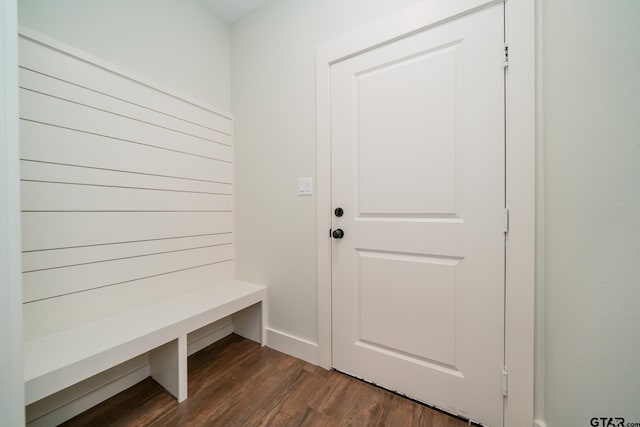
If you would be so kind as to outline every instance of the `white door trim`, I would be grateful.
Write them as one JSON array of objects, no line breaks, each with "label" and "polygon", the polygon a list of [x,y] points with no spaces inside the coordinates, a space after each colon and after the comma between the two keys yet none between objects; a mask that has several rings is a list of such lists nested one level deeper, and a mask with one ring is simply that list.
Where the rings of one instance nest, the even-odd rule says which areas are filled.
[{"label": "white door trim", "polygon": [[15,426],[24,425],[24,388],[22,354],[22,301],[21,268],[20,204],[19,165],[18,78],[17,19],[17,2],[13,0],[0,0],[0,338],[0,424]]},{"label": "white door trim", "polygon": [[[535,19],[533,0],[505,0],[506,39],[509,46],[509,65],[507,73],[506,110],[507,167],[506,176],[507,183],[506,198],[510,213],[510,225],[506,255],[505,365],[508,372],[508,397],[505,407],[505,426],[533,426],[534,360],[534,297],[535,199]],[[453,2],[446,0],[427,0],[319,46],[316,53],[317,223],[318,361],[322,367],[331,368],[331,242],[329,235],[331,223],[330,85],[330,67],[335,63],[377,46],[484,7],[498,3],[503,0],[464,0]]]}]

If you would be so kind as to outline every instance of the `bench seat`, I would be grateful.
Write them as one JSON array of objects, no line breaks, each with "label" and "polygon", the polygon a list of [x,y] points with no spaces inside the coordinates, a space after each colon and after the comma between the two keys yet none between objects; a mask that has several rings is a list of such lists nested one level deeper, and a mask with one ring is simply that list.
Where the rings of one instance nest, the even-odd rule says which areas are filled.
[{"label": "bench seat", "polygon": [[149,352],[150,375],[180,401],[187,397],[187,334],[191,332],[261,302],[261,315],[239,320],[242,327],[252,329],[255,339],[264,343],[264,327],[266,291],[265,286],[239,281],[229,281],[108,317],[53,334],[32,340],[24,343],[25,397],[27,405],[144,353]]}]

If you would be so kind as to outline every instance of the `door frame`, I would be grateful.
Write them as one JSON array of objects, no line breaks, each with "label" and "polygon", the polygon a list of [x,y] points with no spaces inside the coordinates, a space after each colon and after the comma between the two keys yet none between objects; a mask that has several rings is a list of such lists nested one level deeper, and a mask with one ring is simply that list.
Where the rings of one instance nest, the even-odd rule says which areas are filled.
[{"label": "door frame", "polygon": [[[504,413],[505,426],[533,426],[534,408],[534,285],[535,241],[535,37],[535,0],[505,0],[505,38],[509,47],[509,62],[506,74],[505,114],[506,118],[506,200],[509,211],[509,230],[506,249],[505,300],[505,367],[508,373],[508,397],[505,402]],[[332,368],[331,317],[331,240],[327,234],[332,225],[331,209],[331,159],[330,146],[331,114],[330,79],[331,65],[390,42],[489,6],[500,4],[503,0],[426,0],[318,46],[316,53],[316,90],[317,206],[317,254],[318,364],[327,369]]]},{"label": "door frame", "polygon": [[19,426],[25,424],[24,403],[22,312],[21,252],[19,155],[18,78],[17,0],[0,0],[0,81],[0,334],[1,338],[0,353],[0,420],[1,425]]}]

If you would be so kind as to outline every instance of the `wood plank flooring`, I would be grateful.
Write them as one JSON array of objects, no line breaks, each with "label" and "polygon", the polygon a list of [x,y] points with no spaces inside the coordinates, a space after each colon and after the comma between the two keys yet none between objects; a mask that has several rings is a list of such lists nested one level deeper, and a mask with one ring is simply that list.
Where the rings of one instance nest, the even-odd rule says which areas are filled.
[{"label": "wood plank flooring", "polygon": [[467,423],[366,383],[334,371],[328,371],[235,335],[231,335],[189,357],[189,398],[180,404],[160,386],[149,378],[66,422],[63,426],[327,426],[402,426],[463,427]]}]

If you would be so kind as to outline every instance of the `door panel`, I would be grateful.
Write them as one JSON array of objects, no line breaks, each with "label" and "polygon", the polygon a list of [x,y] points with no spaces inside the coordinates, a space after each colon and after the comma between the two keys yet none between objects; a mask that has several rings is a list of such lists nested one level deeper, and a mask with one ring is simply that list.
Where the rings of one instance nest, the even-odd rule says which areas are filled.
[{"label": "door panel", "polygon": [[[366,342],[372,347],[397,353],[418,360],[433,361],[450,366],[455,365],[455,330],[454,326],[455,290],[455,270],[459,260],[388,252],[359,250],[359,288],[360,341]],[[380,314],[389,311],[389,306],[407,315],[388,317]],[[425,328],[424,325],[439,325],[438,328]],[[397,277],[402,277],[402,281],[397,281]],[[413,298],[405,298],[409,294]],[[396,332],[403,331],[402,335]]]},{"label": "door panel", "polygon": [[483,423],[502,426],[503,400],[501,386],[504,352],[504,151],[503,5],[496,5],[376,48],[333,65],[331,71],[332,206],[344,208],[344,217],[334,217],[333,227],[344,229],[344,238],[332,241],[332,314],[333,364],[335,368]]},{"label": "door panel", "polygon": [[[361,215],[401,214],[426,215],[455,212],[455,162],[455,144],[450,144],[455,138],[455,92],[461,90],[455,67],[458,44],[451,46],[445,45],[382,65],[355,75],[357,136],[358,181],[359,211]],[[420,194],[429,194],[428,198],[414,197]]]}]

